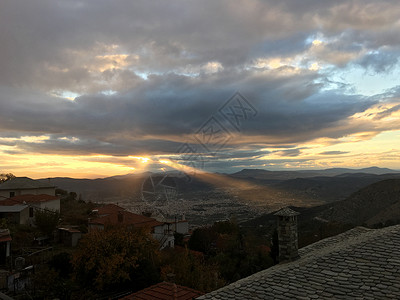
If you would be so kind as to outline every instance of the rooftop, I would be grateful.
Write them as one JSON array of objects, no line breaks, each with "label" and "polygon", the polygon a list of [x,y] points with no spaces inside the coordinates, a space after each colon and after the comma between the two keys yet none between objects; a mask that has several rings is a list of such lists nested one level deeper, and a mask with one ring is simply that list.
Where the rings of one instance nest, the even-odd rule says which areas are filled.
[{"label": "rooftop", "polygon": [[300,259],[293,262],[278,265],[254,274],[229,285],[200,297],[197,299],[291,299],[295,298],[308,299],[341,299],[345,298],[354,299],[400,299],[400,225],[378,229],[370,229],[358,227],[336,236],[322,240],[299,250]]},{"label": "rooftop", "polygon": [[106,215],[114,213],[121,211],[125,211],[125,209],[115,204],[111,203],[109,204],[95,208],[94,210],[93,208],[93,212],[97,212],[97,213],[99,216],[104,215]]},{"label": "rooftop", "polygon": [[0,185],[0,190],[4,190],[25,189],[30,189],[49,188],[55,188],[55,186],[49,182],[50,183],[45,183],[26,177],[15,177],[1,184]]},{"label": "rooftop", "polygon": [[6,200],[0,200],[0,206],[9,206],[25,204],[34,203],[38,203],[56,200],[61,199],[58,197],[45,194],[35,195],[27,194],[25,195],[21,195],[5,199]]},{"label": "rooftop", "polygon": [[159,226],[165,223],[160,222],[153,218],[148,217],[141,215],[135,214],[124,209],[114,204],[108,204],[104,206],[95,209],[92,211],[97,211],[99,217],[93,219],[89,221],[89,224],[112,225],[118,224],[129,225],[133,225],[136,227],[152,227]]},{"label": "rooftop", "polygon": [[162,282],[155,285],[149,287],[127,296],[121,299],[126,300],[174,300],[172,299],[180,300],[190,300],[203,294],[202,292],[183,286],[177,285],[173,283],[167,282]]}]

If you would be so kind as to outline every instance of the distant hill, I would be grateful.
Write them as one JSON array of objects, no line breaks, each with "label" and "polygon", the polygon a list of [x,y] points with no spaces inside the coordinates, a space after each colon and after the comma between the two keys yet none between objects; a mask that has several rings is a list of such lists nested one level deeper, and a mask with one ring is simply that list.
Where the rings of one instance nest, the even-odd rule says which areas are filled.
[{"label": "distant hill", "polygon": [[[335,223],[348,224],[352,226],[366,225],[373,227],[389,224],[400,223],[400,179],[387,179],[369,185],[354,193],[344,200],[313,207],[309,208],[305,207],[295,207],[291,206],[291,208],[300,213],[299,220],[299,224],[311,223],[315,221],[322,223]],[[273,212],[243,223],[243,225],[256,227],[262,225],[270,224],[275,225],[276,219]]]},{"label": "distant hill", "polygon": [[360,173],[377,175],[390,174],[400,174],[400,171],[398,171],[386,168],[372,167],[367,168],[358,169],[340,168],[334,168],[319,170],[310,170],[288,171],[273,171],[262,169],[244,169],[236,173],[230,174],[230,176],[240,178],[247,178],[277,180],[284,180],[300,178],[307,178],[321,176],[335,176],[343,174],[347,174]]},{"label": "distant hill", "polygon": [[370,185],[360,190],[344,200],[327,205],[325,209],[317,215],[326,220],[344,223],[349,223],[357,225],[365,224],[371,226],[388,222],[395,222],[400,221],[400,179],[388,179]]},{"label": "distant hill", "polygon": [[[376,227],[387,226],[400,223],[400,179],[387,179],[369,185],[359,190],[348,197],[344,200],[313,207],[299,207],[289,206],[294,210],[300,213],[298,217],[299,235],[299,248],[327,237],[338,234],[356,226],[363,226]],[[276,225],[276,217],[273,212],[241,223],[241,226],[251,232],[255,232],[260,235],[271,235]]]},{"label": "distant hill", "polygon": [[273,185],[275,188],[301,196],[316,199],[323,199],[324,202],[332,202],[344,199],[353,193],[364,187],[369,186],[367,185],[387,179],[398,178],[400,179],[400,174],[395,173],[379,175],[362,173],[346,173],[330,177],[326,176],[322,176],[307,178],[299,178],[286,180]]},{"label": "distant hill", "polygon": [[[216,189],[229,191],[236,190],[236,195],[241,198],[274,207],[285,204],[309,206],[342,200],[358,190],[372,183],[391,178],[400,178],[400,174],[392,170],[373,167],[372,168],[355,170],[349,169],[332,169],[312,171],[271,171],[259,169],[246,169],[230,175],[209,173],[197,174],[188,180],[172,172],[168,172],[168,177],[172,178],[179,193],[183,196],[191,197],[193,193],[209,192]],[[98,179],[51,178],[51,183],[62,189],[75,192],[85,200],[99,202],[117,201],[131,197],[141,197],[141,189],[144,182],[149,176],[163,176],[167,174],[155,174],[147,172],[139,174],[130,174]],[[389,172],[381,175],[375,173]],[[48,182],[48,178],[41,181]],[[364,173],[366,170],[373,173]]]}]

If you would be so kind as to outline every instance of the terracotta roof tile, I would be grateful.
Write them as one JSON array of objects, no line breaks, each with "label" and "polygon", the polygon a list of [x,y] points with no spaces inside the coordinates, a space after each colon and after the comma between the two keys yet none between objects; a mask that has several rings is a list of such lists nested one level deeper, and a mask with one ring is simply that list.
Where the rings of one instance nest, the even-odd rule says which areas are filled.
[{"label": "terracotta roof tile", "polygon": [[127,225],[133,225],[136,227],[152,227],[159,226],[165,223],[160,222],[153,218],[148,217],[130,212],[114,204],[108,204],[93,210],[98,212],[99,217],[93,219],[89,221],[89,224],[114,225],[120,224]]},{"label": "terracotta roof tile", "polygon": [[4,200],[0,200],[0,205],[5,206],[10,206],[23,204],[36,203],[51,201],[61,199],[58,197],[45,194],[35,195],[29,194],[25,194],[27,195],[21,195],[8,198]]},{"label": "terracotta roof tile", "polygon": [[127,296],[121,299],[126,300],[151,300],[149,299],[156,300],[174,300],[172,299],[181,300],[190,300],[204,294],[202,292],[183,286],[178,285],[168,282],[163,282],[158,284],[157,284]]},{"label": "terracotta roof tile", "polygon": [[120,211],[125,211],[125,209],[115,204],[109,203],[111,204],[109,204],[95,208],[93,211],[98,213],[98,215],[105,215],[114,213]]}]

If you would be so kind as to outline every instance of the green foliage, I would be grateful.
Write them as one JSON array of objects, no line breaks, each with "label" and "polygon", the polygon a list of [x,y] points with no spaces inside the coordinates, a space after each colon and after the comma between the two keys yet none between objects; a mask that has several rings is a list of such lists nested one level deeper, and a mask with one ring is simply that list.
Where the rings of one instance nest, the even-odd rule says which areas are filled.
[{"label": "green foliage", "polygon": [[204,292],[208,292],[222,287],[225,283],[219,272],[219,266],[213,263],[209,263],[205,262],[202,256],[197,255],[188,249],[184,249],[184,251],[177,251],[172,249],[169,251],[163,251],[163,265],[161,268],[161,275],[163,280],[168,280],[167,274],[171,273],[175,274],[175,282],[178,284],[189,287]]},{"label": "green foliage", "polygon": [[73,192],[71,192],[70,191],[69,196],[72,200],[76,200],[77,196],[77,193]]},{"label": "green foliage", "polygon": [[56,210],[57,211],[47,210],[41,210],[37,209],[36,211],[35,209],[35,224],[40,231],[44,234],[50,237],[53,233],[59,223],[60,215],[60,213]]},{"label": "green foliage", "polygon": [[79,229],[83,232],[87,232],[87,221],[91,213],[95,206],[95,204],[90,202],[87,203],[83,201],[78,201],[74,199],[74,195],[69,194],[61,199],[61,221],[63,225],[80,225]]},{"label": "green foliage", "polygon": [[45,264],[36,265],[34,274],[32,278],[34,285],[34,289],[31,293],[34,295],[34,299],[84,299],[79,297],[72,297],[72,293],[78,294],[83,293],[81,291],[77,292],[78,288],[76,284],[69,278],[65,278],[60,276],[59,272]]},{"label": "green foliage", "polygon": [[261,270],[269,267],[273,265],[273,261],[268,252],[268,247],[262,244],[262,240],[250,233],[244,234],[241,230],[236,222],[228,221],[216,222],[212,227],[206,227],[195,229],[189,242],[189,247],[194,250],[200,251],[207,254],[209,264],[215,265],[219,267],[219,272],[225,281],[232,282]]},{"label": "green foliage", "polygon": [[198,228],[194,230],[190,238],[189,243],[189,248],[193,250],[199,251],[207,254],[211,251],[216,237],[215,232],[211,229],[213,228],[205,227],[201,227],[203,228]]},{"label": "green foliage", "polygon": [[64,196],[68,195],[68,191],[58,188],[56,188],[55,193],[56,195],[60,195]]},{"label": "green foliage", "polygon": [[71,263],[71,261],[72,257],[70,253],[64,252],[62,252],[58,254],[52,257],[52,258],[49,262],[49,266],[53,269],[58,272],[60,276],[66,278],[72,273],[73,269]]},{"label": "green foliage", "polygon": [[184,244],[184,235],[181,233],[175,232],[174,235],[174,244],[177,246],[182,246],[183,248]]},{"label": "green foliage", "polygon": [[153,274],[158,255],[158,245],[146,231],[135,229],[130,229],[123,227],[105,229],[103,230],[94,230],[85,235],[80,241],[77,249],[72,258],[72,262],[76,279],[84,286],[93,288],[102,291],[126,284],[135,285],[135,281],[148,280],[146,283],[150,285],[152,276],[147,276],[145,272]]},{"label": "green foliage", "polygon": [[3,229],[9,228],[8,220],[5,218],[1,218],[0,221],[0,228]]}]

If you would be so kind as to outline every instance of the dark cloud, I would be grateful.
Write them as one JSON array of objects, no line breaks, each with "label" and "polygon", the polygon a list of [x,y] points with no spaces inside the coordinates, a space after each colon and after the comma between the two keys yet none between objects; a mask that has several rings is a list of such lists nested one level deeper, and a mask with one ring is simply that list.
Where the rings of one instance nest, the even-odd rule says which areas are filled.
[{"label": "dark cloud", "polygon": [[325,151],[318,154],[322,155],[340,155],[350,153],[347,151]]},{"label": "dark cloud", "polygon": [[295,157],[300,155],[301,154],[301,150],[299,149],[286,149],[288,150],[283,150],[276,152],[275,153],[275,154],[285,157],[285,156],[290,157]]},{"label": "dark cloud", "polygon": [[398,61],[398,52],[394,51],[386,52],[388,51],[375,51],[377,52],[367,54],[360,59],[358,63],[363,67],[366,69],[369,69],[377,73],[387,72],[388,71],[394,68]]},{"label": "dark cloud", "polygon": [[[388,73],[397,66],[400,46],[398,18],[400,7],[396,1],[341,1],[327,2],[312,0],[301,1],[217,1],[112,1],[23,1],[17,0],[1,4],[0,14],[0,135],[0,145],[5,146],[9,154],[21,151],[77,155],[102,154],[115,156],[140,155],[174,154],[183,142],[194,142],[194,135],[208,119],[215,116],[233,137],[217,154],[209,159],[213,166],[236,166],[255,163],[262,164],[261,158],[270,153],[266,148],[283,148],[279,155],[293,157],[302,155],[297,145],[318,138],[336,139],[355,133],[369,132],[371,136],[385,130],[375,123],[358,121],[351,118],[354,114],[363,112],[382,101],[382,96],[368,97],[351,93],[352,87],[334,80],[332,75],[355,66],[378,73]],[[219,110],[235,91],[240,91],[257,111],[256,117],[243,120],[239,128],[235,128],[222,117]],[[375,116],[376,122],[398,109],[398,105]],[[39,142],[17,139],[24,136],[42,136],[48,137]],[[394,93],[384,100],[397,102]],[[336,151],[327,151],[320,154],[344,154]]]},{"label": "dark cloud", "polygon": [[376,114],[374,118],[376,120],[381,120],[383,118],[390,116],[391,114],[400,110],[400,104],[398,104],[389,109],[387,109]]}]

